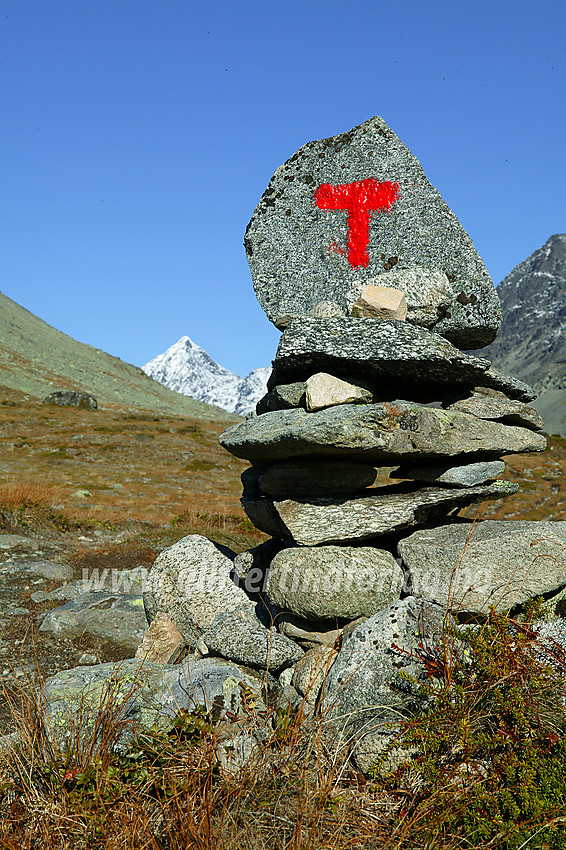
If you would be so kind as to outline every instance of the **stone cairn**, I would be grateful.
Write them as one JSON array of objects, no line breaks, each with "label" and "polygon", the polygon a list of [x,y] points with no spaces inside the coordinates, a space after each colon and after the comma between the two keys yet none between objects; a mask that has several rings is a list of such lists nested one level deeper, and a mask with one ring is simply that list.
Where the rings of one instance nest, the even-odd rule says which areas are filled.
[{"label": "stone cairn", "polygon": [[202,538],[186,538],[157,557],[144,598],[149,621],[166,611],[198,656],[222,658],[270,676],[282,699],[322,711],[330,729],[356,741],[353,754],[361,770],[371,765],[385,744],[384,725],[399,718],[399,671],[419,671],[412,652],[423,640],[435,640],[448,609],[478,618],[494,607],[506,611],[541,593],[550,596],[566,586],[566,523],[472,522],[456,516],[463,506],[516,493],[519,485],[501,478],[506,453],[543,451],[542,419],[529,403],[536,396],[529,386],[494,369],[488,361],[463,351],[487,346],[498,333],[501,317],[496,290],[469,236],[426,177],[418,161],[378,116],[344,134],[305,145],[275,172],[247,227],[245,245],[257,297],[271,321],[282,331],[268,388],[254,415],[224,432],[219,441],[231,453],[252,463],[243,475],[243,506],[252,523],[272,539],[238,557]]},{"label": "stone cairn", "polygon": [[[360,771],[368,769],[383,751],[412,694],[405,674],[422,676],[418,647],[437,642],[448,612],[481,620],[491,608],[513,610],[534,596],[545,595],[549,617],[545,634],[566,645],[566,621],[558,617],[566,587],[566,522],[472,521],[456,516],[463,506],[516,493],[517,484],[501,479],[505,454],[543,450],[542,420],[530,404],[535,394],[526,384],[500,373],[486,360],[464,352],[491,343],[502,319],[496,291],[468,235],[424,174],[420,164],[379,117],[347,133],[305,145],[275,172],[249,223],[244,241],[258,298],[268,316],[282,332],[267,393],[257,406],[257,413],[220,436],[224,448],[253,465],[243,474],[243,505],[252,522],[272,539],[240,555],[199,535],[189,535],[159,554],[152,567],[142,595],[149,626],[132,660],[65,670],[44,684],[45,713],[61,746],[71,739],[77,706],[92,705],[110,687],[124,700],[123,716],[138,725],[170,724],[178,709],[205,706],[223,721],[229,742],[217,755],[226,770],[235,770],[261,747],[260,717],[269,718],[265,696],[318,713],[332,741],[345,742]],[[97,595],[89,611],[113,604]],[[129,596],[130,607],[140,611],[140,597]],[[250,691],[258,711],[249,719]],[[125,601],[115,611],[125,618]]]}]

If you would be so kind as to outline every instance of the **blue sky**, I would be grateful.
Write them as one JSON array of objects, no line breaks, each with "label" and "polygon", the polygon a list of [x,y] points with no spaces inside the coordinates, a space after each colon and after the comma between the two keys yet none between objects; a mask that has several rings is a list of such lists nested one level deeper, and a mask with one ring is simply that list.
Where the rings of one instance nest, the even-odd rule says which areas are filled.
[{"label": "blue sky", "polygon": [[63,332],[140,366],[187,333],[219,362],[241,375],[272,360],[279,336],[256,301],[242,243],[245,227],[275,168],[308,141],[345,131],[379,113],[421,162],[426,173],[470,234],[495,283],[554,233],[566,231],[566,58],[565,53],[566,3],[559,1],[393,2],[306,0],[232,2],[179,0],[0,0],[1,122],[0,155],[1,291]]}]

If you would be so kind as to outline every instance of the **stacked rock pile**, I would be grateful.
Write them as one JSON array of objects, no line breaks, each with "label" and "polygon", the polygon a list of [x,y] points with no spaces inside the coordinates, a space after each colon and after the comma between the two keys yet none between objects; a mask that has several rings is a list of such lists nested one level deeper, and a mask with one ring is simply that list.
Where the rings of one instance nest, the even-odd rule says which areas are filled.
[{"label": "stacked rock pile", "polygon": [[331,728],[356,741],[355,759],[363,770],[373,762],[383,747],[383,725],[396,720],[404,705],[402,671],[419,673],[413,652],[422,641],[438,639],[447,610],[481,618],[493,606],[506,611],[541,593],[550,597],[566,586],[566,523],[470,522],[456,516],[463,506],[516,493],[517,483],[501,479],[506,454],[544,450],[546,444],[531,388],[464,350],[482,348],[496,337],[501,318],[496,290],[468,235],[424,174],[420,164],[379,117],[340,136],[307,144],[276,171],[246,230],[245,245],[258,299],[270,319],[282,332],[266,396],[258,403],[256,415],[228,429],[219,440],[229,452],[252,463],[243,476],[243,506],[254,525],[272,539],[236,557],[201,538],[188,538],[157,557],[144,598],[149,619],[166,611],[198,654],[223,658],[267,674],[282,700],[300,701],[323,712]]},{"label": "stacked rock pile", "polygon": [[[402,589],[435,600],[439,589],[401,569],[403,542],[412,529],[438,525],[462,506],[515,493],[519,485],[498,478],[504,471],[503,455],[545,449],[541,417],[528,403],[535,395],[528,386],[495,370],[488,361],[463,352],[461,347],[477,348],[490,342],[498,331],[500,315],[495,289],[467,234],[424,175],[421,166],[381,119],[375,118],[344,135],[306,145],[275,173],[248,226],[245,242],[258,298],[269,316],[283,330],[266,396],[258,403],[256,416],[227,430],[220,439],[226,450],[253,463],[243,476],[245,510],[256,527],[287,544],[270,563],[266,596],[277,609],[321,626],[374,614],[399,598]],[[278,628],[287,629],[284,615]]]},{"label": "stacked rock pile", "polygon": [[[368,768],[384,748],[384,728],[407,709],[407,681],[401,672],[420,674],[415,652],[424,641],[437,642],[447,611],[481,619],[491,606],[509,611],[535,596],[546,595],[550,616],[560,612],[566,590],[566,522],[469,521],[457,516],[462,506],[515,493],[519,485],[501,478],[506,454],[544,450],[543,421],[531,405],[533,390],[465,350],[482,348],[496,337],[501,318],[496,290],[468,235],[424,174],[420,164],[379,117],[342,135],[305,145],[275,172],[247,227],[245,245],[258,299],[268,316],[282,332],[267,393],[251,418],[226,430],[220,441],[227,450],[252,463],[243,476],[243,505],[252,522],[272,539],[239,555],[200,536],[188,536],[157,556],[142,596],[150,626],[130,668],[145,670],[149,710],[140,700],[127,709],[138,717],[168,714],[176,707],[221,706],[230,716],[242,710],[243,688],[263,704],[265,685],[273,688],[282,702],[301,702],[310,710],[320,710],[333,735],[344,733],[355,746],[354,756],[361,770]],[[49,684],[49,711],[57,728],[64,728],[60,706],[85,685],[85,667]],[[87,672],[92,685],[118,674],[111,664]],[[250,753],[261,741],[253,729],[242,744]],[[554,619],[549,634],[566,642],[566,630]]]}]

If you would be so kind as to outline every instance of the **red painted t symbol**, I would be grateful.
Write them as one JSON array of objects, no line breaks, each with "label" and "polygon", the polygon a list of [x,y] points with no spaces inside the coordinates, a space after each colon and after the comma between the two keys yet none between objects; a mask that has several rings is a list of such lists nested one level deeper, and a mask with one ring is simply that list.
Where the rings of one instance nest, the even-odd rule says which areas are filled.
[{"label": "red painted t symbol", "polygon": [[321,184],[315,193],[315,202],[320,209],[346,209],[348,213],[348,261],[352,267],[367,266],[369,261],[367,250],[369,235],[370,211],[377,210],[389,210],[397,198],[399,184],[387,181],[379,183],[375,178],[369,178],[361,181],[333,186],[329,184]]}]

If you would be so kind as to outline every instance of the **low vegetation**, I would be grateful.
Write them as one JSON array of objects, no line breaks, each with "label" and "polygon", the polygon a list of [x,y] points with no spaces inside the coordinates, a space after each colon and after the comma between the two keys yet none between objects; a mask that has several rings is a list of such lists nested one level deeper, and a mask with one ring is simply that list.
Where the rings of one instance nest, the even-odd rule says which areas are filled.
[{"label": "low vegetation", "polygon": [[482,846],[486,848],[560,850],[566,846],[566,808],[565,667],[562,649],[537,642],[535,604],[520,622],[493,612],[483,625],[445,632],[441,644],[418,651],[426,672],[425,681],[412,681],[415,697],[414,710],[401,724],[391,746],[398,768],[385,775],[383,757],[366,779],[347,762],[347,751],[335,748],[324,736],[324,711],[310,718],[300,709],[282,711],[272,704],[260,719],[252,706],[236,721],[239,733],[261,726],[268,729],[260,747],[240,769],[226,770],[218,758],[219,744],[227,735],[226,723],[203,710],[180,713],[169,731],[154,729],[135,735],[128,746],[117,750],[114,744],[124,730],[120,704],[107,703],[101,708],[102,744],[86,750],[77,742],[64,752],[55,746],[42,719],[34,689],[23,684],[18,699],[11,697],[20,738],[2,753],[0,769],[0,843],[4,848],[59,850],[122,848],[228,850],[235,847],[245,850],[450,850]]},{"label": "low vegetation", "polygon": [[[217,755],[227,728],[206,713],[181,714],[170,731],[148,730],[119,751],[112,745],[123,728],[120,705],[105,705],[103,747],[86,752],[76,745],[63,753],[52,743],[39,709],[43,676],[75,663],[79,651],[94,651],[105,661],[104,649],[76,641],[65,652],[33,630],[39,607],[28,602],[33,588],[23,588],[20,604],[28,607],[29,619],[20,614],[13,623],[13,664],[36,671],[0,686],[12,719],[2,714],[3,731],[17,730],[17,740],[0,748],[0,846],[12,850],[115,850],[123,848],[146,850],[229,850],[462,850],[479,846],[501,850],[558,850],[566,847],[566,808],[565,665],[560,648],[544,649],[537,643],[535,606],[518,622],[493,613],[481,627],[462,627],[458,633],[447,630],[440,645],[421,650],[427,680],[409,683],[415,695],[414,713],[405,718],[391,747],[398,767],[386,775],[383,759],[366,778],[353,768],[344,749],[336,749],[324,735],[324,716],[268,707],[268,718],[249,715],[239,722],[244,730],[267,724],[267,734],[251,759],[237,772],[224,771]],[[77,578],[86,571],[150,566],[159,551],[189,533],[203,534],[240,552],[266,539],[250,525],[239,504],[239,476],[246,464],[226,454],[216,443],[224,424],[154,412],[78,411],[7,397],[0,406],[0,426],[4,434],[0,460],[0,530],[37,538],[49,556],[72,564]],[[509,475],[524,485],[518,495],[481,509],[485,518],[563,519],[563,478],[566,473],[566,438],[552,438],[545,454],[508,458]]]}]

